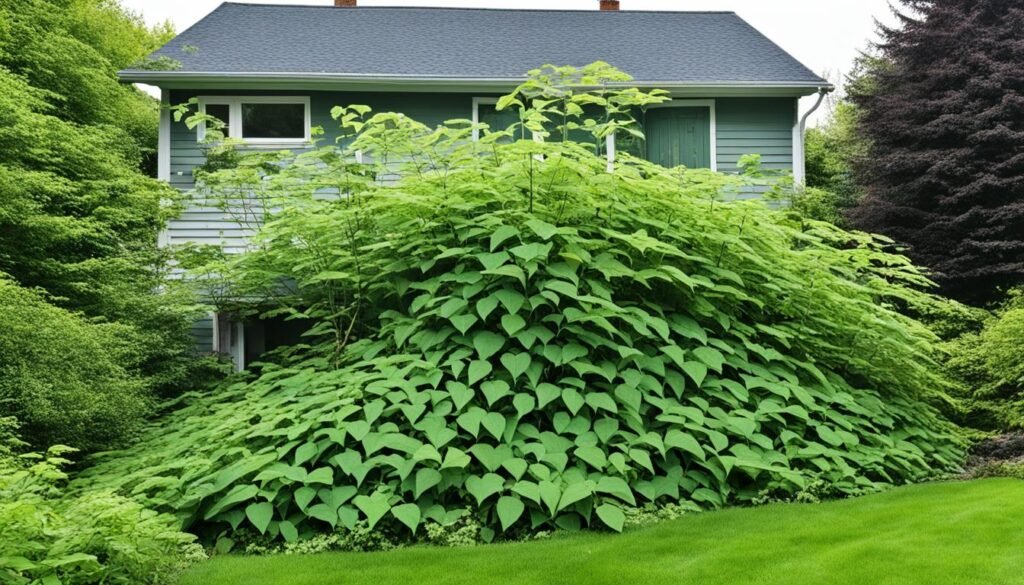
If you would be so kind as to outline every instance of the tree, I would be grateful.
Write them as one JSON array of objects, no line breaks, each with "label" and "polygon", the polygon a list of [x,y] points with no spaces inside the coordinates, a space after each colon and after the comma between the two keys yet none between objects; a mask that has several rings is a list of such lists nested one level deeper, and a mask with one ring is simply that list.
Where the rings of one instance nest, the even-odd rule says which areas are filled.
[{"label": "tree", "polygon": [[[115,72],[144,56],[167,36],[165,28],[152,30],[111,0],[0,0],[0,276],[16,286],[43,291],[38,300],[97,323],[115,324],[131,355],[122,348],[98,348],[137,385],[151,392],[165,392],[185,381],[194,361],[189,329],[194,313],[192,301],[168,288],[165,278],[166,254],[157,247],[157,236],[173,209],[163,203],[174,200],[178,192],[146,175],[156,142],[159,103],[135,88],[120,83]],[[0,400],[0,416],[25,412],[25,404]],[[0,369],[16,366],[14,354],[0,354]],[[37,390],[54,390],[54,386],[43,384]]]},{"label": "tree", "polygon": [[805,207],[804,212],[815,218],[841,225],[845,224],[845,214],[856,205],[863,193],[862,187],[856,183],[853,171],[855,161],[864,155],[864,143],[856,131],[857,107],[845,100],[837,103],[824,126],[808,129],[806,136],[806,184],[809,189],[805,197],[793,200],[797,205]]},{"label": "tree", "polygon": [[930,268],[946,294],[974,303],[992,300],[1005,287],[1024,281],[1024,37],[1024,0],[904,0],[908,12],[899,15],[901,27],[881,29],[880,57],[862,61],[864,72],[852,85],[849,98],[861,109],[859,131],[869,143],[869,155],[861,159],[856,171],[868,194],[850,216],[854,226],[887,235],[904,245],[912,259]]}]

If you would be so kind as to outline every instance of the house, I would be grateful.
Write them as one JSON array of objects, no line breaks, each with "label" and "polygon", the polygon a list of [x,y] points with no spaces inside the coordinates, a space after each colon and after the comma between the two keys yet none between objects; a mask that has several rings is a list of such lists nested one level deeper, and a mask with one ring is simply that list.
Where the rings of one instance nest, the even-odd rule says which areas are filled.
[{"label": "house", "polygon": [[[334,7],[225,3],[152,55],[153,63],[174,66],[121,70],[122,80],[159,86],[164,105],[183,103],[197,96],[200,109],[227,122],[229,135],[244,140],[250,148],[301,148],[309,143],[312,127],[323,126],[327,140],[333,139],[336,126],[328,113],[334,105],[367,104],[377,111],[399,111],[429,125],[455,118],[470,118],[503,127],[496,98],[521,83],[525,72],[547,63],[580,66],[602,59],[633,76],[638,86],[668,90],[674,100],[648,112],[642,121],[647,137],[646,157],[662,164],[735,171],[741,155],[760,154],[766,168],[792,171],[799,182],[803,174],[802,127],[798,98],[832,90],[831,86],[732,12],[623,11],[616,0],[596,0],[593,11],[359,7],[356,0],[335,0]],[[180,190],[193,187],[192,168],[203,163],[202,127],[192,131],[163,111],[159,141],[159,176]],[[272,329],[282,324],[234,323],[214,316],[195,327],[203,349],[232,353],[239,365],[284,332]],[[167,245],[191,242],[237,247],[245,241],[246,232],[216,209],[194,206],[169,224],[162,238]]]}]

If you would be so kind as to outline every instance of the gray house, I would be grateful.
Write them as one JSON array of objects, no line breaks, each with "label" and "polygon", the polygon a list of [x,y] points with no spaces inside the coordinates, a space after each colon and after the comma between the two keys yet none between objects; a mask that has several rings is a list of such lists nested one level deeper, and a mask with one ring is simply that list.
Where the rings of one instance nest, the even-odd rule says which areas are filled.
[{"label": "gray house", "polygon": [[[797,183],[802,181],[804,157],[799,97],[830,91],[833,87],[732,12],[621,11],[616,0],[596,0],[593,11],[358,7],[357,0],[335,0],[333,7],[224,3],[151,56],[158,63],[174,63],[173,68],[121,70],[121,80],[159,86],[164,104],[178,104],[197,97],[200,109],[227,122],[229,135],[243,140],[249,148],[302,148],[310,143],[311,127],[322,126],[329,141],[336,127],[329,113],[333,105],[367,104],[377,111],[399,111],[429,125],[455,118],[469,118],[502,127],[502,112],[494,111],[497,98],[520,83],[525,72],[547,63],[582,66],[601,59],[632,75],[637,86],[669,90],[673,101],[648,111],[642,121],[647,138],[646,157],[657,163],[735,172],[741,155],[759,154],[766,169],[791,170]],[[192,169],[203,162],[202,127],[192,130],[163,111],[159,139],[159,176],[181,190],[193,187]],[[193,206],[168,225],[162,237],[164,244],[203,243],[238,249],[247,234],[216,209]],[[202,348],[232,354],[239,366],[278,336],[272,324],[232,323],[213,315],[195,327]]]}]

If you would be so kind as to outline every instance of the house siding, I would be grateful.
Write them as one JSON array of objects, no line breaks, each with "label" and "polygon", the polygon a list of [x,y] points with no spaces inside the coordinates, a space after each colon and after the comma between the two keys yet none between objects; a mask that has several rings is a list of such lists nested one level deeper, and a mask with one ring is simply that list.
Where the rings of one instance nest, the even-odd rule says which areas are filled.
[{"label": "house siding", "polygon": [[[796,98],[720,98],[716,100],[716,150],[718,170],[724,172],[738,172],[737,162],[744,154],[761,154],[764,169],[789,170],[793,169],[793,128],[796,122]],[[376,112],[389,111],[401,112],[430,126],[438,125],[449,119],[472,118],[472,97],[485,97],[480,94],[458,93],[370,93],[309,91],[171,90],[170,105],[183,103],[196,96],[230,95],[255,96],[310,96],[311,126],[324,128],[323,143],[331,144],[339,135],[338,124],[330,117],[330,110],[337,105],[365,104]],[[170,221],[162,239],[167,245],[194,244],[218,245],[228,251],[239,251],[250,234],[225,212],[198,200],[192,200],[179,217]],[[196,130],[187,128],[184,120],[170,122],[170,184],[183,191],[194,187],[193,170],[206,160],[198,144]],[[213,321],[209,319],[195,323],[193,333],[201,350],[212,351]],[[740,194],[744,198],[758,196],[756,188]]]}]

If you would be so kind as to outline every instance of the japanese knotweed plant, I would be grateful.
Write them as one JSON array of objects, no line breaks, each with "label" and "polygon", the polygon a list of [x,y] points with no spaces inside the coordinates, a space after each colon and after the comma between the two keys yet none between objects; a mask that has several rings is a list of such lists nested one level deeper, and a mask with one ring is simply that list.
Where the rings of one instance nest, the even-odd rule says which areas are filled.
[{"label": "japanese knotweed plant", "polygon": [[[934,475],[957,466],[961,452],[952,429],[929,404],[947,385],[932,360],[934,337],[894,307],[928,303],[925,278],[903,257],[887,254],[873,237],[795,218],[758,202],[721,200],[747,186],[744,178],[680,168],[670,170],[624,155],[609,169],[599,147],[611,132],[636,131],[630,113],[664,99],[660,94],[611,87],[622,75],[600,64],[581,70],[546,68],[501,102],[521,120],[507,129],[487,129],[459,119],[431,129],[404,116],[355,106],[334,109],[346,134],[340,142],[305,152],[243,156],[239,167],[204,175],[202,196],[231,203],[253,189],[270,205],[248,253],[208,267],[234,304],[314,321],[305,345],[243,381],[191,400],[130,451],[108,456],[81,481],[121,488],[148,506],[178,513],[186,527],[210,536],[244,527],[289,541],[319,531],[368,525],[420,531],[426,521],[449,524],[469,514],[486,527],[485,536],[542,529],[623,526],[623,508],[650,503],[686,502],[715,507],[795,494],[814,481],[835,495],[857,494]],[[585,132],[591,141],[568,140]]]}]

